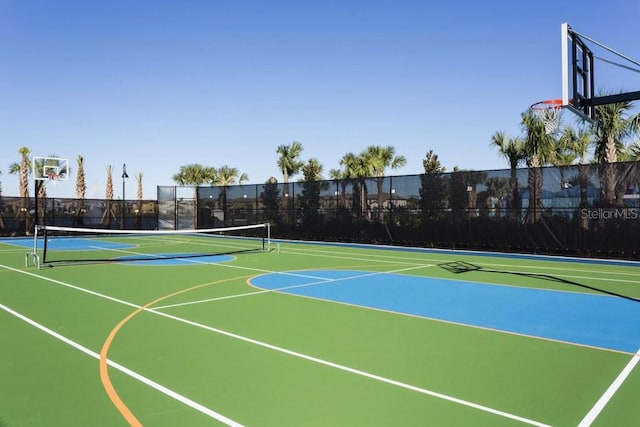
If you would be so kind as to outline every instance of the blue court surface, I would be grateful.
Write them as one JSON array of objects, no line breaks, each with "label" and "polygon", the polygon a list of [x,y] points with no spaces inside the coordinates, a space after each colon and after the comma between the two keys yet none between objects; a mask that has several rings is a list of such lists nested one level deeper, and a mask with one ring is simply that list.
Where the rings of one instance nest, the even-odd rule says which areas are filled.
[{"label": "blue court surface", "polygon": [[[127,256],[118,257],[110,260],[122,261],[129,265],[160,266],[206,264],[225,262],[233,260],[233,256],[218,254],[186,253],[156,253],[152,254],[138,254]],[[95,250],[121,250],[134,248],[136,245],[117,242],[105,241],[91,239],[66,237],[48,239],[48,250],[88,251]],[[0,239],[0,242],[27,248],[33,248],[33,238],[26,238],[20,238]],[[43,241],[38,239],[37,248],[43,249]]]},{"label": "blue court surface", "polygon": [[[135,247],[135,245],[127,244],[118,242],[102,241],[94,239],[90,239],[69,237],[62,237],[58,238],[49,238],[47,245],[48,249],[57,250],[88,250],[111,249],[125,249]],[[16,238],[0,239],[1,243],[29,248],[33,248],[34,238]],[[38,238],[37,245],[38,250],[43,248],[43,240]]]},{"label": "blue court surface", "polygon": [[251,279],[251,284],[259,288],[342,303],[485,328],[612,350],[635,353],[640,346],[640,331],[637,321],[640,316],[640,302],[614,296],[528,288],[412,276],[392,273],[345,270],[307,270],[262,275]]}]

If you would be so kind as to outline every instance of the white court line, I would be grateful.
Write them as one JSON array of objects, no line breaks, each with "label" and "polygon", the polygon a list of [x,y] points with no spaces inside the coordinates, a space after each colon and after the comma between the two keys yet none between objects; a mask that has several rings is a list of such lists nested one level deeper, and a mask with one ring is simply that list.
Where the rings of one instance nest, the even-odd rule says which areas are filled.
[{"label": "white court line", "polygon": [[578,427],[586,427],[590,426],[607,404],[630,374],[634,368],[640,361],[640,348],[604,393],[579,424]]},{"label": "white court line", "polygon": [[151,309],[147,308],[144,310],[167,318],[222,335],[279,352],[326,366],[395,386],[465,406],[489,413],[521,422],[527,424],[540,427],[550,427],[549,425],[522,417],[502,411],[468,401],[430,390],[422,388],[384,377],[342,365],[312,356],[290,350],[250,338],[188,320]]},{"label": "white court line", "polygon": [[433,265],[420,265],[422,266],[417,266],[383,272],[370,272],[363,274],[341,278],[333,279],[312,276],[293,273],[281,272],[283,273],[273,272],[270,274],[280,274],[300,277],[305,278],[318,279],[317,281],[313,282],[287,286],[271,289],[266,289],[258,291],[212,298],[200,300],[154,307],[152,309],[159,310],[169,308],[203,303],[256,295],[272,292],[279,292],[297,288],[308,287],[323,284],[350,280],[355,279],[359,279],[372,276],[386,274],[392,274],[410,270],[428,267]]},{"label": "white court line", "polygon": [[[210,262],[198,260],[199,259],[182,258],[182,260],[192,263],[196,264],[217,266],[234,269],[247,270],[255,272],[264,273],[277,273],[270,270],[260,269],[248,267],[238,266],[230,264],[218,262]],[[144,253],[124,250],[120,249],[106,248],[102,248],[102,250],[120,253],[137,255],[140,256],[150,256],[155,257],[161,259],[170,259],[174,257],[170,256],[164,256],[161,254]],[[290,273],[283,272],[280,274],[285,274],[296,275]],[[319,279],[321,277],[316,277],[308,276],[312,278]],[[124,259],[123,262],[127,262]]]},{"label": "white court line", "polygon": [[[525,265],[514,264],[514,265],[494,263],[476,262],[476,264],[493,267],[500,267],[519,268],[516,272],[525,273],[524,269],[552,271],[574,271],[582,273],[587,273],[602,274],[602,271],[589,269],[560,267]],[[305,255],[318,257],[362,260],[359,258],[352,258],[349,253],[334,251],[330,252],[313,249],[294,248],[288,247],[282,249],[282,253],[292,253],[298,255]],[[408,252],[407,254],[421,255],[423,256],[417,257],[406,256],[398,257],[404,261],[398,261],[395,263],[402,263],[413,264],[426,261],[434,263],[440,263],[444,260],[425,256],[418,252]],[[597,280],[617,282],[617,281],[633,283],[640,283],[639,280],[632,281],[618,280],[609,276],[628,276],[637,277],[639,273],[635,272],[606,271],[607,277],[598,277]],[[377,262],[394,263],[390,260],[398,259],[397,256],[376,254],[369,254],[370,258],[365,260],[371,262],[374,257]],[[563,277],[589,279],[594,279],[590,276],[578,276],[558,275],[558,277]],[[469,256],[469,254],[461,254],[461,256]]]},{"label": "white court line", "polygon": [[[238,427],[243,425],[227,417],[159,384],[154,381],[135,372],[107,358],[107,364],[119,371],[182,403],[229,426]],[[1,304],[0,308],[12,315],[74,348],[100,361],[100,354],[97,353],[68,338],[23,315]]]},{"label": "white court line", "polygon": [[[517,421],[539,427],[550,427],[549,425],[512,414],[451,396],[411,385],[328,361],[263,342],[195,322],[148,308],[143,309],[151,313],[222,335],[286,354],[357,375],[444,400]],[[57,280],[0,264],[0,268],[4,268],[15,272],[24,274],[70,288],[132,307],[142,308],[142,306],[127,302]],[[115,363],[111,362],[116,369],[127,369]],[[71,341],[64,337],[51,331],[66,342]],[[163,392],[164,387],[149,380],[153,384],[163,388],[158,390]],[[96,354],[86,348],[90,355]],[[85,348],[78,344],[79,348]],[[175,396],[179,396],[176,392]],[[195,405],[200,405],[194,402]]]}]

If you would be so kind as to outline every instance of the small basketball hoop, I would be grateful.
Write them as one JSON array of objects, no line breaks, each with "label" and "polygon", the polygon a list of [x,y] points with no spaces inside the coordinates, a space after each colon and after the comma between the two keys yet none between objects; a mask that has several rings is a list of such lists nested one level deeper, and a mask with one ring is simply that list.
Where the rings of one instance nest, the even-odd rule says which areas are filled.
[{"label": "small basketball hoop", "polygon": [[538,102],[530,106],[530,109],[543,123],[545,127],[545,131],[547,135],[555,133],[559,128],[562,110],[564,106],[562,99],[552,99]]},{"label": "small basketball hoop", "polygon": [[42,157],[38,156],[32,158],[32,165],[31,172],[34,180],[44,184],[51,182],[55,185],[59,181],[68,181],[70,173],[69,163],[68,159],[55,157]]}]

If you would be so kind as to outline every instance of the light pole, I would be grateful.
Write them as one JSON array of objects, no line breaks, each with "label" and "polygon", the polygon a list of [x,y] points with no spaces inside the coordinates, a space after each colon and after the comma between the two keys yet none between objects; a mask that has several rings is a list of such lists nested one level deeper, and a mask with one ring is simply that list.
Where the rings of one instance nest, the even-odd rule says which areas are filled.
[{"label": "light pole", "polygon": [[122,216],[121,229],[124,229],[125,221],[125,179],[129,178],[129,177],[126,171],[126,164],[123,164],[122,173],[122,186],[123,184],[122,191]]}]

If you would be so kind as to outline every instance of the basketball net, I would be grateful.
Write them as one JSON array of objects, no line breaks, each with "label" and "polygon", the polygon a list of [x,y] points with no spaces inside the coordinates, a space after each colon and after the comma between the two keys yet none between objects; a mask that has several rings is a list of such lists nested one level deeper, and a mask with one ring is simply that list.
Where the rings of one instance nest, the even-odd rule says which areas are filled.
[{"label": "basketball net", "polygon": [[544,125],[546,134],[549,135],[556,133],[559,129],[562,110],[563,108],[563,104],[561,99],[556,99],[552,100],[546,100],[533,104],[530,108],[534,115],[535,115],[541,120]]},{"label": "basketball net", "polygon": [[56,185],[59,178],[59,175],[56,173],[49,173],[48,176],[48,182],[52,183],[54,186]]}]

